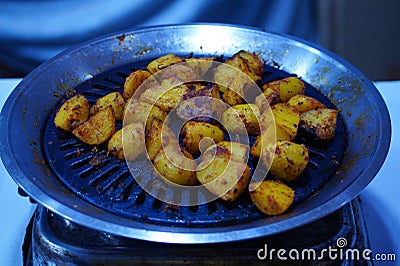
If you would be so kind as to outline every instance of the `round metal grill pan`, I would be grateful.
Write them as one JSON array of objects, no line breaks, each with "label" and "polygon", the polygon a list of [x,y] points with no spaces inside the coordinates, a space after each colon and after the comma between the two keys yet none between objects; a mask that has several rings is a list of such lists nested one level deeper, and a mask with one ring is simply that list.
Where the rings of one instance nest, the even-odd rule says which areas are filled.
[{"label": "round metal grill pan", "polygon": [[[18,185],[37,202],[52,211],[78,224],[117,235],[146,240],[174,243],[211,243],[237,241],[280,233],[319,219],[338,209],[358,195],[376,175],[383,163],[390,145],[391,127],[387,108],[382,98],[372,82],[353,66],[338,56],[325,49],[295,38],[271,33],[258,29],[232,25],[210,24],[191,24],[153,27],[123,31],[93,39],[65,51],[35,69],[16,87],[5,103],[0,116],[0,155],[6,169]],[[100,154],[95,158],[103,162],[102,170],[89,166],[93,156],[90,147],[85,147],[69,136],[58,134],[52,137],[49,129],[52,113],[60,105],[60,97],[77,88],[92,95],[91,101],[110,90],[120,89],[126,75],[135,67],[134,63],[172,53],[184,55],[231,55],[242,49],[257,52],[267,65],[298,76],[317,90],[327,97],[341,112],[341,120],[344,126],[345,144],[346,151],[339,166],[329,156],[341,154],[324,153],[324,146],[315,147],[309,143],[315,157],[330,158],[326,161],[333,169],[321,167],[321,162],[311,158],[321,173],[312,176],[325,184],[308,198],[299,201],[281,216],[246,217],[241,224],[225,215],[232,209],[241,210],[231,205],[217,201],[211,205],[163,211],[164,205],[148,199],[140,190],[135,190],[135,183],[122,168],[114,168],[115,164],[106,162],[113,159]],[[132,206],[127,204],[148,203],[146,210],[157,213],[158,220],[149,221],[146,217],[126,218],[134,214],[127,208],[120,211],[125,213],[115,214],[116,206]],[[66,176],[71,170],[59,161],[68,161],[69,165],[73,165],[75,173],[80,173],[80,177]],[[210,222],[201,224],[182,219],[193,216]],[[75,188],[74,193],[57,175],[62,175]],[[106,177],[94,180],[90,176],[96,171]],[[49,156],[52,152],[50,145],[57,145],[57,155]],[[225,226],[219,224],[220,218],[216,213],[223,214]],[[76,156],[76,147],[80,147],[81,156]],[[319,179],[330,175],[328,182]],[[323,170],[332,170],[331,174],[326,175]],[[57,170],[53,170],[50,164],[57,165]],[[258,213],[249,208],[252,215]],[[310,88],[309,94],[316,92]]]},{"label": "round metal grill pan", "polygon": [[[107,147],[102,146],[94,148],[83,143],[69,133],[55,128],[53,120],[56,112],[63,101],[60,101],[52,115],[48,119],[43,136],[45,145],[44,149],[49,166],[55,174],[70,190],[89,202],[103,209],[128,218],[163,225],[193,227],[224,226],[234,224],[238,224],[265,217],[253,204],[247,192],[236,201],[231,203],[218,200],[198,206],[172,206],[157,199],[148,194],[138,185],[128,169],[126,163],[106,154]],[[294,205],[315,193],[336,172],[342,159],[346,144],[346,136],[343,122],[339,114],[336,135],[330,142],[314,141],[300,133],[294,142],[305,144],[308,148],[310,160],[306,169],[296,181],[289,184],[296,191]],[[76,87],[75,90],[87,97],[91,105],[95,103],[97,99],[111,92],[116,91],[122,92],[125,79],[133,70],[145,67],[149,61],[143,61],[130,65],[126,65],[110,70],[87,81]],[[264,83],[288,77],[290,74],[271,66],[265,66],[263,78]],[[330,108],[335,108],[333,104],[323,95],[307,83],[306,93],[320,101]],[[146,169],[145,164],[138,161],[134,173],[140,175],[152,175],[153,169]],[[250,135],[250,144],[254,143],[255,137]],[[179,197],[184,195],[173,195]],[[118,128],[122,127],[119,123]]]}]

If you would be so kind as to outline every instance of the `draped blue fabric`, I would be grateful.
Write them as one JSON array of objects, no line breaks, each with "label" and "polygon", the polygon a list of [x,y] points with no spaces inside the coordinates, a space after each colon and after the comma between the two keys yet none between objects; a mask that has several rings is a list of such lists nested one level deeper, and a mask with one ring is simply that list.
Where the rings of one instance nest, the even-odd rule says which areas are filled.
[{"label": "draped blue fabric", "polygon": [[92,38],[112,32],[142,26],[196,22],[214,22],[238,24],[263,28],[269,31],[290,34],[310,41],[317,42],[315,23],[315,9],[313,0],[251,0],[238,1],[218,0],[178,0],[174,1],[154,0],[129,0],[91,1],[0,1],[0,68],[5,68],[19,75],[25,75],[39,64],[70,46]]}]

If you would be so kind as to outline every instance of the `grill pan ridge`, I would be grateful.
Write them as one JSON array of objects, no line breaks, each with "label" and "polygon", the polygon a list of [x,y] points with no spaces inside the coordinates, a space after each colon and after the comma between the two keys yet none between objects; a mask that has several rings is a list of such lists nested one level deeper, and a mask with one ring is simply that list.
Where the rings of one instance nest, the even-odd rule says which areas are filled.
[{"label": "grill pan ridge", "polygon": [[[103,209],[128,218],[167,226],[188,226],[192,227],[221,226],[246,222],[266,217],[258,211],[247,193],[241,196],[239,200],[230,203],[218,200],[199,206],[172,206],[155,198],[144,191],[136,182],[130,173],[126,163],[106,154],[106,147],[93,148],[83,143],[68,132],[55,128],[53,120],[57,109],[49,117],[44,131],[43,142],[48,144],[44,148],[48,164],[56,176],[72,191],[91,203]],[[346,145],[346,135],[344,131],[344,125],[339,114],[335,138],[329,142],[315,141],[301,133],[295,141],[306,145],[309,150],[310,158],[308,166],[301,176],[289,185],[296,191],[294,204],[302,201],[320,188],[338,170]],[[124,80],[132,71],[146,66],[148,62],[138,62],[133,65],[127,65],[110,70],[87,81],[75,88],[76,92],[87,97],[91,105],[100,97],[117,90],[122,93]],[[269,82],[291,76],[290,74],[271,66],[265,66],[263,78],[263,83]],[[335,108],[329,100],[310,85],[306,83],[306,92],[330,108]],[[138,175],[152,174],[153,169],[143,169],[146,165],[138,162]],[[250,144],[254,143],[255,137],[250,135]],[[63,100],[56,106],[58,107],[62,104]],[[182,197],[188,195],[176,195]]]},{"label": "grill pan ridge", "polygon": [[[5,167],[19,186],[38,202],[52,211],[83,226],[127,237],[160,242],[181,243],[212,243],[242,240],[279,233],[316,220],[336,210],[354,198],[373,178],[384,162],[389,147],[391,131],[389,115],[385,103],[371,81],[349,63],[329,51],[301,40],[252,28],[217,24],[197,24],[153,27],[120,32],[97,38],[67,50],[38,67],[21,82],[6,101],[0,116],[1,127],[9,129],[1,132],[0,153]],[[331,102],[341,111],[338,136],[338,150],[308,143],[310,150],[310,163],[305,172],[330,170],[329,180],[320,180],[322,187],[315,186],[316,191],[310,195],[298,189],[295,205],[282,215],[271,217],[261,215],[245,196],[235,205],[217,201],[199,206],[175,209],[145,194],[138,186],[124,164],[79,142],[68,134],[50,130],[53,114],[71,89],[75,89],[87,96],[92,103],[100,96],[112,91],[121,90],[125,77],[142,62],[169,53],[184,55],[232,55],[240,49],[257,52],[266,63],[265,81],[284,77],[290,73],[299,77],[307,83],[307,92],[320,100]],[[141,216],[132,211],[133,206],[148,210]],[[66,160],[71,167],[61,167],[57,164]],[[325,168],[322,162],[327,162],[331,167]],[[295,142],[303,142],[302,137]],[[63,181],[58,176],[66,177]],[[326,177],[326,173],[318,176]]]}]

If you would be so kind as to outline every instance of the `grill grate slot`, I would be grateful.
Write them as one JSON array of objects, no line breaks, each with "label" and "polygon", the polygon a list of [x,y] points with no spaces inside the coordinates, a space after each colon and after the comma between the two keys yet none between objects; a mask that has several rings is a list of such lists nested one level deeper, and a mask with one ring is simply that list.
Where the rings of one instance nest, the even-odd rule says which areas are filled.
[{"label": "grill grate slot", "polygon": [[95,170],[95,168],[91,166],[89,167],[88,167],[80,171],[79,174],[78,174],[81,179],[87,179],[85,178],[90,177]]},{"label": "grill grate slot", "polygon": [[[103,209],[131,219],[164,225],[201,227],[208,226],[221,226],[240,223],[266,217],[256,209],[248,195],[243,195],[236,201],[231,203],[218,200],[197,206],[184,206],[176,207],[162,202],[148,194],[140,187],[130,172],[126,163],[99,151],[106,150],[106,145],[97,147],[97,151],[90,146],[84,144],[67,132],[55,128],[53,121],[56,111],[49,118],[43,135],[44,143],[52,143],[44,147],[48,163],[54,173],[70,190],[91,203]],[[339,113],[336,137],[332,141],[325,143],[316,142],[301,134],[296,138],[296,142],[305,144],[309,150],[309,164],[300,177],[289,185],[296,190],[294,205],[310,196],[322,186],[335,173],[341,162],[346,145],[344,124]],[[135,64],[122,66],[100,74],[78,86],[76,90],[87,97],[91,105],[95,103],[97,99],[111,92],[118,91],[122,93],[125,78],[133,71],[147,65],[148,61]],[[292,76],[276,68],[267,66],[262,77],[264,83]],[[321,95],[316,89],[306,84],[307,95],[315,97],[328,107],[334,107],[325,96]],[[176,194],[169,192],[168,197],[185,200],[192,197],[205,198],[203,194],[196,195]],[[135,175],[144,177],[152,173],[139,166]],[[121,123],[117,122],[117,129],[121,128]]]},{"label": "grill grate slot", "polygon": [[144,204],[146,200],[147,194],[143,189],[136,199],[135,204],[136,206],[140,206]]},{"label": "grill grate slot", "polygon": [[315,169],[319,168],[318,164],[315,162],[311,160],[310,159],[307,166],[311,168],[311,169]]},{"label": "grill grate slot", "polygon": [[120,180],[121,179],[121,175],[119,172],[115,172],[111,174],[99,185],[97,186],[101,188],[101,192],[112,192]]},{"label": "grill grate slot", "polygon": [[[86,146],[82,147],[81,145],[76,145],[70,145],[63,148],[65,149],[64,158],[67,160],[71,159],[75,157],[79,157],[82,153],[86,153],[90,151],[91,149],[91,148]],[[73,147],[76,146],[78,147]],[[68,150],[66,149],[69,148]]]},{"label": "grill grate slot", "polygon": [[116,85],[121,88],[123,87],[125,80],[120,77],[121,76],[115,75],[112,77],[106,77],[104,80],[114,85]]},{"label": "grill grate slot", "polygon": [[[93,88],[100,93],[104,94],[103,95],[108,93],[109,92],[114,92],[119,90],[121,86],[120,85],[116,86],[106,86],[110,84],[106,84],[96,83],[92,85],[92,89]],[[88,93],[90,92],[86,92],[84,93]]]},{"label": "grill grate slot", "polygon": [[69,134],[62,132],[63,133],[59,135],[58,139],[60,143],[59,146],[61,150],[68,149],[69,147],[79,145],[77,146],[82,146],[82,143],[76,138],[71,138],[71,136]]},{"label": "grill grate slot", "polygon": [[131,73],[126,74],[128,73],[122,72],[117,72],[116,74],[121,77],[125,80],[129,75]]},{"label": "grill grate slot", "polygon": [[88,165],[90,161],[93,157],[90,153],[88,154],[84,154],[83,156],[76,158],[73,159],[71,163],[70,161],[70,167],[74,170],[75,170],[81,167]]},{"label": "grill grate slot", "polygon": [[152,206],[152,208],[157,210],[160,209],[163,204],[163,202],[157,199],[154,199]]},{"label": "grill grate slot", "polygon": [[112,188],[113,194],[113,196],[116,198],[122,199],[124,193],[125,193],[130,189],[132,181],[133,182],[135,181],[128,170],[124,170],[118,174],[120,174],[120,176],[118,182],[115,183],[113,189]]},{"label": "grill grate slot", "polygon": [[109,177],[110,176],[118,170],[118,166],[116,166],[112,164],[108,164],[107,166],[97,171],[91,178],[88,183],[93,187],[97,187],[95,188],[100,189],[104,186],[102,184],[106,182]]}]

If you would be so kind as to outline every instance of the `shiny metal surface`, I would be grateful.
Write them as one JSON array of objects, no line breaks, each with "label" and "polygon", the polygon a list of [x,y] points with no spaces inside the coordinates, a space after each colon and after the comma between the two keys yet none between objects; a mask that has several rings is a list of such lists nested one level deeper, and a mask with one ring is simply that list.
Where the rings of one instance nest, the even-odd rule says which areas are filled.
[{"label": "shiny metal surface", "polygon": [[[326,50],[293,38],[274,34],[255,29],[224,25],[184,25],[147,28],[118,33],[92,40],[64,52],[40,66],[27,76],[12,93],[3,107],[0,119],[2,131],[0,148],[1,156],[5,166],[15,181],[31,196],[40,203],[54,212],[81,225],[123,236],[152,241],[174,243],[210,243],[234,241],[275,234],[309,223],[336,210],[358,195],[365,186],[372,180],[384,161],[389,147],[391,131],[389,115],[384,101],[372,83],[360,72],[347,62]],[[138,60],[152,58],[168,53],[188,54],[192,52],[197,55],[230,55],[241,49],[258,53],[270,65],[276,65],[285,71],[296,74],[326,95],[341,109],[347,133],[348,148],[341,167],[336,175],[316,194],[292,208],[285,214],[238,225],[208,228],[182,228],[166,227],[129,220],[104,211],[86,202],[65,188],[58,179],[53,176],[46,164],[42,150],[41,131],[52,108],[59,101],[59,97],[78,84],[106,70]]]}]

